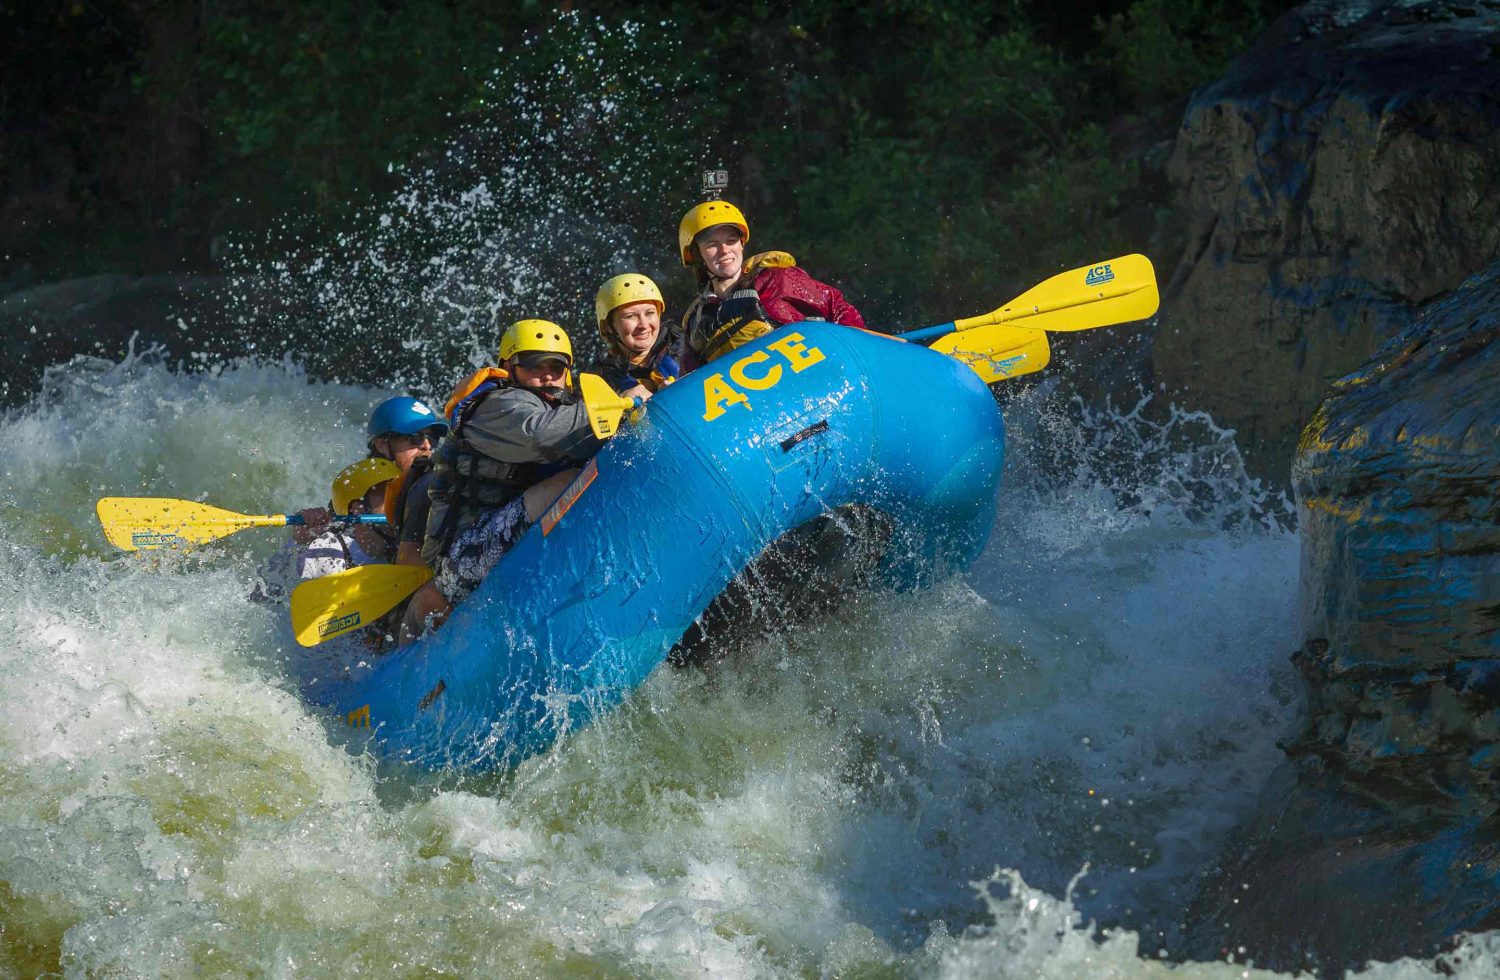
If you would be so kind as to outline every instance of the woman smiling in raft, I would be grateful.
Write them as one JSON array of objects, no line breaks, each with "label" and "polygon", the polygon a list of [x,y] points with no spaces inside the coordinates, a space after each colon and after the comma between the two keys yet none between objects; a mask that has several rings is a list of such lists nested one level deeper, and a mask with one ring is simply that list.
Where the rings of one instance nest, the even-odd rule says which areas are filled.
[{"label": "woman smiling in raft", "polygon": [[607,352],[605,358],[593,367],[593,373],[599,374],[620,394],[645,400],[681,374],[677,360],[668,352],[673,338],[669,331],[663,332],[661,319],[665,304],[660,290],[651,279],[638,273],[626,273],[607,280],[597,292],[595,307],[597,324]]},{"label": "woman smiling in raft", "polygon": [[737,207],[725,201],[705,201],[684,215],[679,227],[679,249],[683,264],[695,270],[700,293],[684,314],[682,364],[685,373],[787,323],[816,318],[863,329],[865,321],[839,290],[816,280],[798,267],[790,254],[774,250],[744,258],[750,235],[747,219]]}]

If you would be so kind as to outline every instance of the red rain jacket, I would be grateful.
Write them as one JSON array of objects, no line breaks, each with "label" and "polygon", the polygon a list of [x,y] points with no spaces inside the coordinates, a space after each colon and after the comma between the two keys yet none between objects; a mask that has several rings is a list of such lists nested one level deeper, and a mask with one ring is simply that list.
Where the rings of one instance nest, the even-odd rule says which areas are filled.
[{"label": "red rain jacket", "polygon": [[860,313],[846,299],[840,290],[814,279],[799,267],[763,267],[754,277],[754,286],[766,311],[778,325],[809,319],[822,319],[848,326],[864,328],[865,323]]},{"label": "red rain jacket", "polygon": [[[794,265],[791,256],[778,252],[768,252],[754,256],[746,262],[754,269],[753,285],[763,306],[775,327],[808,319],[821,319],[847,326],[865,329],[865,322],[858,310],[849,303],[840,290],[814,279],[802,269]],[[685,337],[680,344],[678,360],[683,374],[702,366],[703,360],[686,342]],[[710,309],[721,302],[715,295],[699,297],[684,318],[684,328],[693,310],[701,306]]]}]

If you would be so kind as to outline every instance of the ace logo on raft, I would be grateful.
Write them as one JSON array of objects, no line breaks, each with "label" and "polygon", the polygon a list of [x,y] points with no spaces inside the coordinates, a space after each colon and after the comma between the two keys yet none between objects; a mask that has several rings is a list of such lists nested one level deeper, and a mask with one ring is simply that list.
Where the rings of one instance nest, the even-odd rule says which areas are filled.
[{"label": "ace logo on raft", "polygon": [[730,406],[738,405],[752,410],[746,391],[768,391],[780,383],[788,366],[794,375],[824,360],[826,355],[818,348],[809,346],[801,333],[792,333],[768,344],[766,348],[744,356],[730,364],[727,370],[710,374],[703,381],[705,406],[704,421],[713,421],[722,416]]}]

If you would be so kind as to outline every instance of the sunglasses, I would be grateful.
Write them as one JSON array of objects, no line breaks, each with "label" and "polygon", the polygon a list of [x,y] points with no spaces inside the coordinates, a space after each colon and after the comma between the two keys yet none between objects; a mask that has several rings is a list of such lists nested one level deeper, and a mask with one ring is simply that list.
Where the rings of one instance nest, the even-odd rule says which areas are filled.
[{"label": "sunglasses", "polygon": [[384,438],[391,440],[400,439],[406,440],[414,445],[420,445],[426,443],[435,443],[441,438],[441,434],[431,430],[421,430],[414,433],[407,433],[389,432],[384,434]]}]

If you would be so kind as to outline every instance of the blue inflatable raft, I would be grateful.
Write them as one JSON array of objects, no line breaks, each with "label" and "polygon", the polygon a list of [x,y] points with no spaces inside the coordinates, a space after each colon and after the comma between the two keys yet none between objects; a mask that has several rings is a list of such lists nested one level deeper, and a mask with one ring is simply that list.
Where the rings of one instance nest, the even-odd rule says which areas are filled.
[{"label": "blue inflatable raft", "polygon": [[854,505],[878,511],[893,530],[877,571],[883,581],[899,588],[915,588],[932,575],[966,567],[983,550],[993,521],[1005,443],[1000,413],[984,382],[963,363],[924,347],[859,330],[813,321],[788,325],[664,389],[614,438],[443,627],[421,642],[321,678],[308,692],[376,754],[434,768],[490,769],[511,766],[618,703],[660,665],[678,640],[737,574],[783,535],[832,510]]}]

